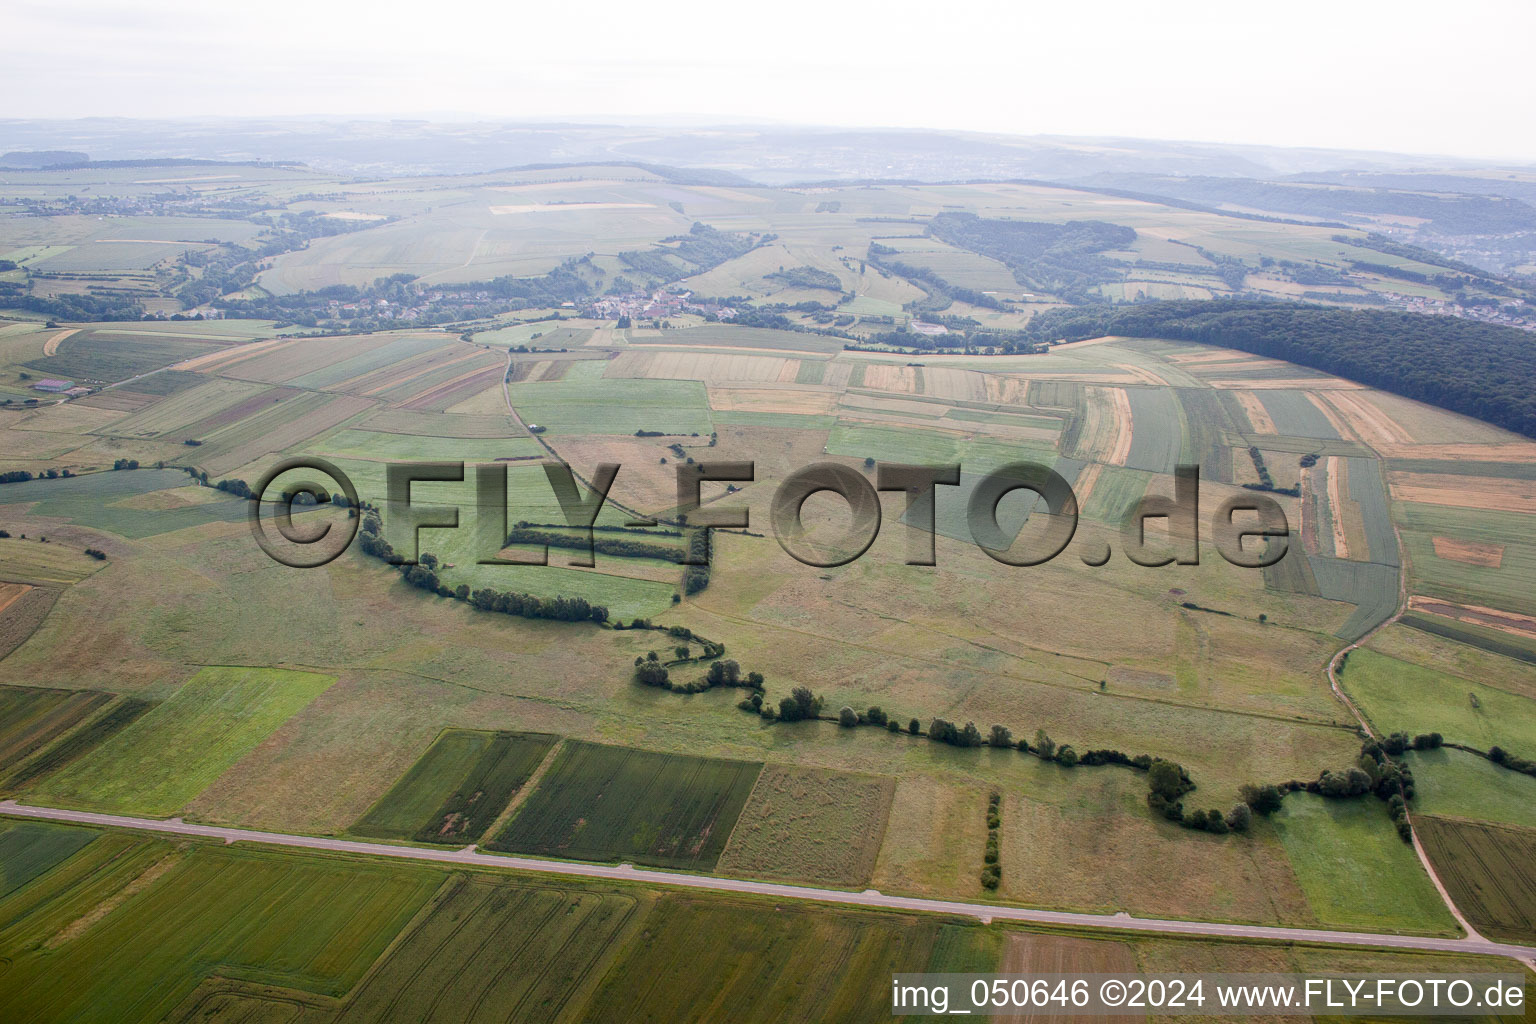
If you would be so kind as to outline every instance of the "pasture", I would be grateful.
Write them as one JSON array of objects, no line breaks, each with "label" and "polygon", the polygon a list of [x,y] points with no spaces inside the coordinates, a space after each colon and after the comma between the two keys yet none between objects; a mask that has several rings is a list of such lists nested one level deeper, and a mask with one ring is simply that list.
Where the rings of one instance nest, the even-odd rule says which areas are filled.
[{"label": "pasture", "polygon": [[1374,799],[1329,800],[1303,792],[1288,796],[1282,809],[1271,818],[1315,919],[1324,926],[1431,934],[1456,934],[1458,929],[1410,846],[1402,842],[1393,829],[1384,804]]},{"label": "pasture", "polygon": [[568,740],[547,772],[503,830],[486,845],[493,850],[594,861],[627,860],[664,867],[713,871],[759,774],[762,764],[665,753]]},{"label": "pasture", "polygon": [[1483,749],[1497,744],[1517,753],[1536,750],[1536,701],[1466,678],[1389,657],[1365,648],[1350,653],[1339,682],[1382,732],[1403,731],[1414,734],[1440,731],[1447,739]]},{"label": "pasture", "polygon": [[37,803],[151,816],[168,816],[185,804],[333,683],[332,677],[303,672],[261,668],[207,667],[198,672],[165,701],[97,747],[28,789],[28,799]]},{"label": "pasture", "polygon": [[1449,748],[1414,752],[1408,761],[1414,773],[1417,809],[1431,815],[1492,822],[1536,829],[1536,778],[1501,767],[1477,755]]},{"label": "pasture", "polygon": [[459,845],[476,842],[526,782],[558,739],[546,734],[476,732],[468,730],[444,730],[411,768],[350,831],[357,835],[380,838],[413,839],[419,842]]}]

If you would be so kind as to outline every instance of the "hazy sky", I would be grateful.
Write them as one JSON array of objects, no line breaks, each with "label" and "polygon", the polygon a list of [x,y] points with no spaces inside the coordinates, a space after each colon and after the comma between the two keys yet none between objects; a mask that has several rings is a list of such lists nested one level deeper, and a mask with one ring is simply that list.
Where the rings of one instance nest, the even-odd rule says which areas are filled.
[{"label": "hazy sky", "polygon": [[970,0],[946,3],[792,0],[747,5],[698,0],[586,0],[578,3],[274,0],[245,4],[184,0],[6,0],[0,18],[11,41],[0,64],[0,117],[275,115],[469,115],[491,118],[704,116],[719,119],[1182,139],[1370,149],[1536,160],[1533,0],[1298,0],[1283,3]]}]

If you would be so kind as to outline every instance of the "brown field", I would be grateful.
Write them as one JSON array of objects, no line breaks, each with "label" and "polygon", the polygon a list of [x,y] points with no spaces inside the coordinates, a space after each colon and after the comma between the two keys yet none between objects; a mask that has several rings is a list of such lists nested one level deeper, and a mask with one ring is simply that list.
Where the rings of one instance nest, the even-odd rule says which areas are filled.
[{"label": "brown field", "polygon": [[874,869],[896,785],[894,777],[865,775],[769,763],[763,770],[722,854],[717,869],[723,873],[818,883],[849,888],[864,886]]},{"label": "brown field", "polygon": [[75,401],[72,405],[124,413],[131,413],[147,407],[155,402],[154,397],[132,393],[118,388],[95,393]]},{"label": "brown field", "polygon": [[0,615],[3,615],[6,609],[33,588],[25,584],[0,581]]},{"label": "brown field", "polygon": [[1338,457],[1330,456],[1327,460],[1327,499],[1331,521],[1334,557],[1349,558],[1350,545],[1346,535],[1343,479],[1347,471],[1347,463]]},{"label": "brown field", "polygon": [[990,374],[984,377],[986,392],[985,401],[1001,405],[1028,405],[1027,395],[1028,379]]},{"label": "brown field", "polygon": [[176,430],[175,433],[194,438],[200,438],[221,428],[235,423],[275,404],[298,395],[299,391],[289,388],[273,388],[260,391],[229,407],[211,414]]},{"label": "brown field", "polygon": [[172,368],[178,370],[212,372],[252,357],[279,346],[297,344],[292,339],[272,339],[242,344],[195,357],[177,364]]},{"label": "brown field", "polygon": [[1128,395],[1124,389],[1117,388],[1110,391],[1114,412],[1115,442],[1107,460],[1111,465],[1124,466],[1131,450],[1134,432],[1133,418]]},{"label": "brown field", "polygon": [[1426,851],[1455,902],[1478,931],[1489,938],[1528,943],[1536,939],[1536,876],[1529,870],[1536,861],[1536,831],[1461,820],[1421,816],[1418,821],[1418,831]]},{"label": "brown field", "polygon": [[246,465],[265,455],[276,453],[305,441],[373,407],[373,403],[365,399],[351,396],[337,396],[296,421],[286,422],[225,450],[208,459],[207,468],[210,473],[221,474],[237,467]]},{"label": "brown field", "polygon": [[502,368],[499,362],[495,365],[478,367],[428,389],[404,402],[403,408],[415,411],[442,411],[487,388],[502,378]]},{"label": "brown field", "polygon": [[1505,546],[1497,544],[1474,542],[1436,536],[1431,539],[1436,557],[1489,568],[1500,568]]},{"label": "brown field", "polygon": [[1536,442],[1519,441],[1508,443],[1441,443],[1376,445],[1377,453],[1387,459],[1467,460],[1513,462],[1536,462]]},{"label": "brown field", "polygon": [[1523,513],[1536,513],[1536,481],[1514,479],[1396,471],[1387,473],[1392,497],[1399,500],[1465,508]]},{"label": "brown field", "polygon": [[57,332],[45,342],[42,351],[44,357],[55,356],[62,342],[77,333],[79,328],[64,330]]},{"label": "brown field", "polygon": [[0,659],[6,657],[29,639],[43,623],[61,592],[57,587],[28,587],[25,591],[9,600],[5,608],[0,611]]},{"label": "brown field", "polygon": [[1171,386],[1167,380],[1153,371],[1127,363],[1114,363],[1113,365],[1123,370],[1134,377],[1138,382],[1157,387],[1167,387]]},{"label": "brown field", "polygon": [[987,402],[988,398],[987,376],[977,371],[941,366],[929,366],[924,369],[925,393],[944,399],[975,402]]},{"label": "brown field", "polygon": [[1253,432],[1261,434],[1276,434],[1277,430],[1267,410],[1263,405],[1258,396],[1248,391],[1236,391],[1235,396],[1247,415]]},{"label": "brown field", "polygon": [[495,381],[490,385],[453,404],[444,407],[444,413],[452,415],[465,415],[482,416],[507,414],[505,393],[500,381]]},{"label": "brown field", "polygon": [[249,355],[242,350],[243,358],[218,365],[215,370],[219,375],[268,383],[281,384],[356,356],[365,354],[389,342],[388,336],[370,336],[291,340]]},{"label": "brown field", "polygon": [[1339,431],[1343,437],[1352,434],[1368,445],[1383,444],[1407,444],[1412,442],[1412,436],[1389,415],[1370,401],[1370,392],[1351,392],[1335,390],[1321,396],[1324,405],[1330,406],[1350,429]]},{"label": "brown field", "polygon": [[[1225,364],[1232,364],[1261,361],[1263,357],[1232,349],[1218,348],[1212,349],[1194,348],[1189,350],[1170,353],[1163,357],[1171,362],[1182,365],[1218,363]],[[1057,345],[1058,349],[1066,347]]]},{"label": "brown field", "polygon": [[759,383],[794,383],[801,360],[783,356],[683,350],[643,351],[629,350],[610,361],[604,373],[604,377],[632,377],[636,378],[698,380],[710,383],[736,382]]},{"label": "brown field", "polygon": [[808,390],[801,387],[770,388],[712,385],[707,388],[710,409],[725,412],[765,412],[812,415],[832,414],[837,407],[838,395],[833,389]]},{"label": "brown field", "polygon": [[864,366],[863,387],[871,389],[909,394],[920,393],[917,368],[909,366],[881,363],[869,363]]},{"label": "brown field", "polygon": [[1051,351],[1061,351],[1078,349],[1097,345],[1118,340],[1121,340],[1111,336],[1107,336],[1096,338],[1083,340],[1060,345],[1051,346]]},{"label": "brown field", "polygon": [[1486,607],[1461,605],[1413,594],[1409,599],[1409,608],[1458,620],[1464,622],[1485,626],[1531,639],[1536,639],[1536,618]]},{"label": "brown field", "polygon": [[1354,382],[1333,378],[1304,377],[1289,379],[1261,378],[1212,380],[1208,382],[1211,387],[1223,390],[1269,390],[1273,389],[1296,390],[1359,390],[1364,386]]},{"label": "brown field", "polygon": [[[1127,943],[1060,936],[1013,932],[1008,935],[1000,973],[1034,977],[1046,974],[1080,975],[1097,973],[1133,974],[1139,971],[1135,950]],[[1045,1013],[994,1015],[993,1022],[1028,1022],[1032,1024],[1068,1024],[1079,1019],[1069,1015]],[[1144,1024],[1143,1015],[1105,1015],[1096,1019],[1111,1024]]]},{"label": "brown field", "polygon": [[443,370],[479,356],[496,358],[480,350],[464,347],[453,349],[443,346],[380,368],[369,370],[330,385],[327,390],[371,396],[376,396],[393,388],[407,386],[412,381],[431,373]]}]

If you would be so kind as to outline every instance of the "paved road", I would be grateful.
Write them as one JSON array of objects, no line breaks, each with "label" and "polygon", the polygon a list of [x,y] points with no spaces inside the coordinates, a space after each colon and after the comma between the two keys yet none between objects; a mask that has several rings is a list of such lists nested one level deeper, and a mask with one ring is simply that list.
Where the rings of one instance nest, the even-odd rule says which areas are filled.
[{"label": "paved road", "polygon": [[1010,920],[1077,927],[1331,944],[1494,955],[1536,964],[1536,948],[1505,944],[1475,937],[1460,939],[1137,918],[1126,915],[1094,915],[884,895],[874,890],[854,892],[640,869],[627,865],[603,865],[486,854],[469,847],[459,850],[431,849],[191,824],[178,819],[160,820],[20,805],[9,799],[0,803],[0,814],[105,827],[120,827],[222,840],[226,843],[246,842],[489,868],[511,869],[590,878],[642,881],[650,884],[899,910],[975,917],[984,920]]}]

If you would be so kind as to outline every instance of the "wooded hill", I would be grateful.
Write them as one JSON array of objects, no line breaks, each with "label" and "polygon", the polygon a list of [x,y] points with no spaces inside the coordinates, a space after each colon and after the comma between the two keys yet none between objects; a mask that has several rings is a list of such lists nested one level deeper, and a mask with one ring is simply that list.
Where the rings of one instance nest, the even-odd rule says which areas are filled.
[{"label": "wooded hill", "polygon": [[1039,313],[1029,324],[1029,334],[1042,341],[1069,341],[1108,335],[1187,340],[1228,347],[1296,363],[1484,420],[1536,438],[1536,336],[1522,330],[1453,317],[1435,317],[1387,311],[1359,311],[1312,305],[1234,300],[1152,302],[1130,306],[1059,309]]}]

